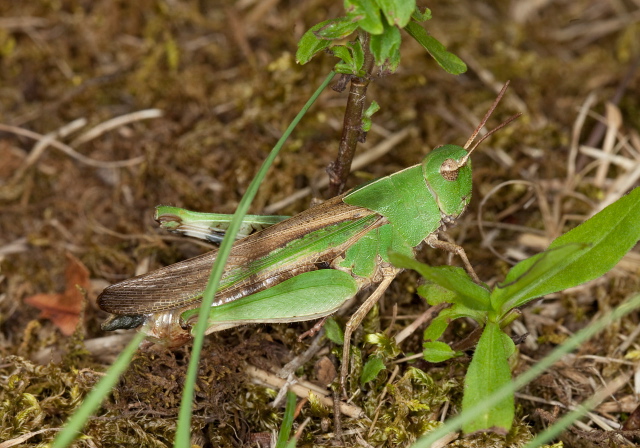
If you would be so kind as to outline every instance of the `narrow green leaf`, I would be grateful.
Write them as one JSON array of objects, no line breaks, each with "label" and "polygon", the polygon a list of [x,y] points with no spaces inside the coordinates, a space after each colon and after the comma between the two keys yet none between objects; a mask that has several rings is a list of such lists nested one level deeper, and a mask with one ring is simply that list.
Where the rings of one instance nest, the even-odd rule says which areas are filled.
[{"label": "narrow green leaf", "polygon": [[386,368],[383,361],[378,357],[372,357],[364,364],[360,377],[360,381],[361,385],[363,385],[370,381],[374,380],[380,372]]},{"label": "narrow green leaf", "polygon": [[538,286],[548,281],[565,269],[567,259],[578,253],[588,251],[589,245],[573,243],[545,251],[520,262],[509,271],[504,281],[498,284],[491,294],[492,309],[503,313],[521,305],[539,296],[531,295],[530,291],[535,291]]},{"label": "narrow green leaf", "polygon": [[290,391],[287,394],[287,400],[284,414],[283,419],[278,437],[275,448],[285,448],[289,445],[287,442],[291,433],[291,431],[294,419],[296,404],[297,399],[295,394]]},{"label": "narrow green leaf", "polygon": [[344,39],[350,35],[358,28],[358,24],[348,17],[341,17],[331,21],[314,32],[316,36],[321,39],[333,40]]},{"label": "narrow green leaf", "polygon": [[[465,378],[464,396],[462,402],[463,413],[469,409],[486,402],[487,398],[493,393],[511,381],[511,375],[501,331],[498,325],[492,322],[488,322],[481,336]],[[507,432],[511,428],[514,416],[514,396],[512,392],[496,404],[485,408],[482,413],[473,420],[465,424],[463,428],[466,433],[482,430],[492,429]]]},{"label": "narrow green leaf", "polygon": [[338,345],[344,345],[344,336],[343,332],[341,328],[334,318],[328,318],[325,322],[324,326],[325,334],[328,339],[334,343]]},{"label": "narrow green leaf", "polygon": [[333,41],[318,38],[315,33],[329,23],[338,19],[331,19],[317,24],[304,33],[298,43],[298,48],[296,54],[296,61],[303,66],[305,64],[318,53],[322,51],[331,45]]},{"label": "narrow green leaf", "polygon": [[360,28],[372,35],[374,35],[382,33],[384,29],[380,10],[374,1],[368,0],[344,0],[344,8],[347,13],[347,17],[357,23]]},{"label": "narrow green leaf", "polygon": [[[603,275],[616,265],[620,260],[640,239],[640,186],[580,225],[554,240],[547,250],[559,250],[562,246],[577,245],[589,245],[586,249],[575,251],[570,255],[561,260],[561,269],[554,269],[555,275],[543,276],[539,277],[536,282],[529,284],[513,298],[509,298],[504,310],[508,309],[523,303],[530,298],[539,297],[590,281]],[[495,295],[504,294],[496,291]],[[500,296],[497,300],[505,300]]]},{"label": "narrow green leaf", "polygon": [[395,54],[400,52],[401,37],[400,32],[396,27],[385,25],[384,33],[370,36],[370,49],[377,65],[382,66],[387,65],[390,71],[395,71],[397,65],[393,67],[390,65],[390,61],[399,61],[399,57]]},{"label": "narrow green leaf", "polygon": [[[569,284],[576,285],[594,279],[607,272],[617,264],[620,260],[640,239],[640,187],[637,187],[628,194],[607,207],[582,224],[554,240],[549,247],[550,249],[572,243],[592,244],[591,250],[584,256],[588,263],[578,263],[577,259],[571,263],[563,273],[562,278],[558,281],[566,281],[575,275],[580,278],[580,282],[574,281]],[[577,258],[575,254],[573,258]]]},{"label": "narrow green leaf", "polygon": [[467,66],[462,60],[452,53],[448,52],[444,46],[437,40],[431,36],[429,36],[427,32],[422,26],[415,22],[409,22],[404,29],[421,45],[426,49],[429,53],[444,70],[451,74],[457,75],[466,72]]},{"label": "narrow green leaf", "polygon": [[231,251],[235,236],[241,225],[250,205],[258,190],[260,184],[265,177],[269,168],[292,131],[334,76],[336,76],[332,70],[292,121],[267,157],[245,193],[239,204],[218,252],[218,254],[211,271],[208,282],[203,295],[199,317],[194,332],[194,339],[181,402],[174,446],[189,446],[191,433],[191,413],[200,356],[203,344],[205,331],[207,327],[207,317],[222,275],[227,258]]},{"label": "narrow green leaf", "polygon": [[389,24],[404,28],[409,21],[416,8],[416,4],[415,0],[376,0]]},{"label": "narrow green leaf", "polygon": [[448,360],[456,356],[456,352],[447,344],[443,342],[437,341],[423,343],[423,356],[428,362],[437,363],[443,362]]},{"label": "narrow green leaf", "polygon": [[456,292],[458,295],[459,302],[474,310],[489,310],[490,302],[490,298],[489,291],[474,283],[463,269],[448,266],[432,267],[426,264],[421,263],[410,257],[397,253],[390,253],[390,260],[394,266],[403,268],[416,270],[425,278],[449,290]]}]

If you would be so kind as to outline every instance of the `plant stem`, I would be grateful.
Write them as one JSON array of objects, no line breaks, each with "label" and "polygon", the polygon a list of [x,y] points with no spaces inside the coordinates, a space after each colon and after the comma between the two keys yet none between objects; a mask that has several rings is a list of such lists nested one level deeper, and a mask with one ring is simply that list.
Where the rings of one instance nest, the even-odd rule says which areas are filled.
[{"label": "plant stem", "polygon": [[367,88],[370,82],[370,76],[374,66],[374,59],[369,48],[369,34],[360,30],[359,36],[365,57],[363,67],[364,77],[352,77],[343,123],[343,130],[336,160],[328,166],[327,171],[330,180],[329,189],[329,198],[343,193],[351,168],[351,163],[355,153],[357,142],[363,142],[366,137],[362,129],[362,119],[364,108]]}]

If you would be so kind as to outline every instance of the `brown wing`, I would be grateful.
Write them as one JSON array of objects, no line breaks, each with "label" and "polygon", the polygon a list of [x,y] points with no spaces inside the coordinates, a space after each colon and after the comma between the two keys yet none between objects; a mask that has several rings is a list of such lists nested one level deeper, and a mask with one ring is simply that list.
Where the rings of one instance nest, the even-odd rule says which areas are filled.
[{"label": "brown wing", "polygon": [[[205,254],[167,266],[143,275],[132,278],[108,287],[98,296],[98,305],[105,311],[116,314],[148,314],[198,304],[206,286],[211,268],[218,251],[214,250]],[[291,218],[241,240],[235,243],[225,269],[225,276],[233,269],[238,269],[250,262],[265,256],[295,239],[330,225],[361,218],[375,214],[369,210],[348,205],[342,202],[342,197],[337,197]],[[276,271],[265,270],[258,273],[254,273],[240,284],[217,290],[216,303],[225,303],[264,288],[270,284],[316,268],[318,263],[335,258],[345,248],[328,248],[327,252],[298,262],[294,265],[281,267]]]}]

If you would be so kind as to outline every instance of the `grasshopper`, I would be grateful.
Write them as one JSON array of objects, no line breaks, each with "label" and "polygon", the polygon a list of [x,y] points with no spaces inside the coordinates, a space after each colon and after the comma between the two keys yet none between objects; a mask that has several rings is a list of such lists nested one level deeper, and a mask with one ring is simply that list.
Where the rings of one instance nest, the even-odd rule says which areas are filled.
[{"label": "grasshopper", "polygon": [[[335,312],[348,300],[364,289],[377,284],[373,292],[350,319],[345,328],[341,382],[346,379],[351,335],[400,271],[389,263],[388,254],[390,250],[410,255],[424,242],[433,247],[457,254],[474,281],[481,284],[461,246],[438,239],[438,232],[455,222],[470,203],[472,186],[470,154],[482,141],[517,117],[512,117],[488,133],[469,149],[506,90],[508,82],[464,147],[449,145],[437,147],[418,164],[354,189],[290,218],[279,216],[247,216],[241,237],[234,244],[214,300],[206,334],[244,324],[305,321],[325,317]],[[104,330],[135,328],[146,322],[150,339],[170,347],[179,346],[190,340],[198,309],[217,250],[108,286],[98,297],[99,307],[113,315],[101,325]],[[221,240],[231,216],[190,212],[173,207],[159,206],[155,217],[165,229],[213,241]]]}]

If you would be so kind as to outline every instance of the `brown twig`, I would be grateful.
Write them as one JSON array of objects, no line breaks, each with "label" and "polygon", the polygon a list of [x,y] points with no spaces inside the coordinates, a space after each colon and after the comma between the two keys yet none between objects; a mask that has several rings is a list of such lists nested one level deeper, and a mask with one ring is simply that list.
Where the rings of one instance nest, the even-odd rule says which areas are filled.
[{"label": "brown twig", "polygon": [[362,31],[359,36],[365,56],[363,68],[365,77],[351,77],[351,84],[344,117],[342,134],[336,160],[328,166],[327,171],[330,180],[329,189],[329,198],[343,193],[349,174],[357,143],[363,141],[364,135],[362,128],[362,118],[364,109],[366,94],[374,64],[374,59],[369,49],[369,34]]}]

